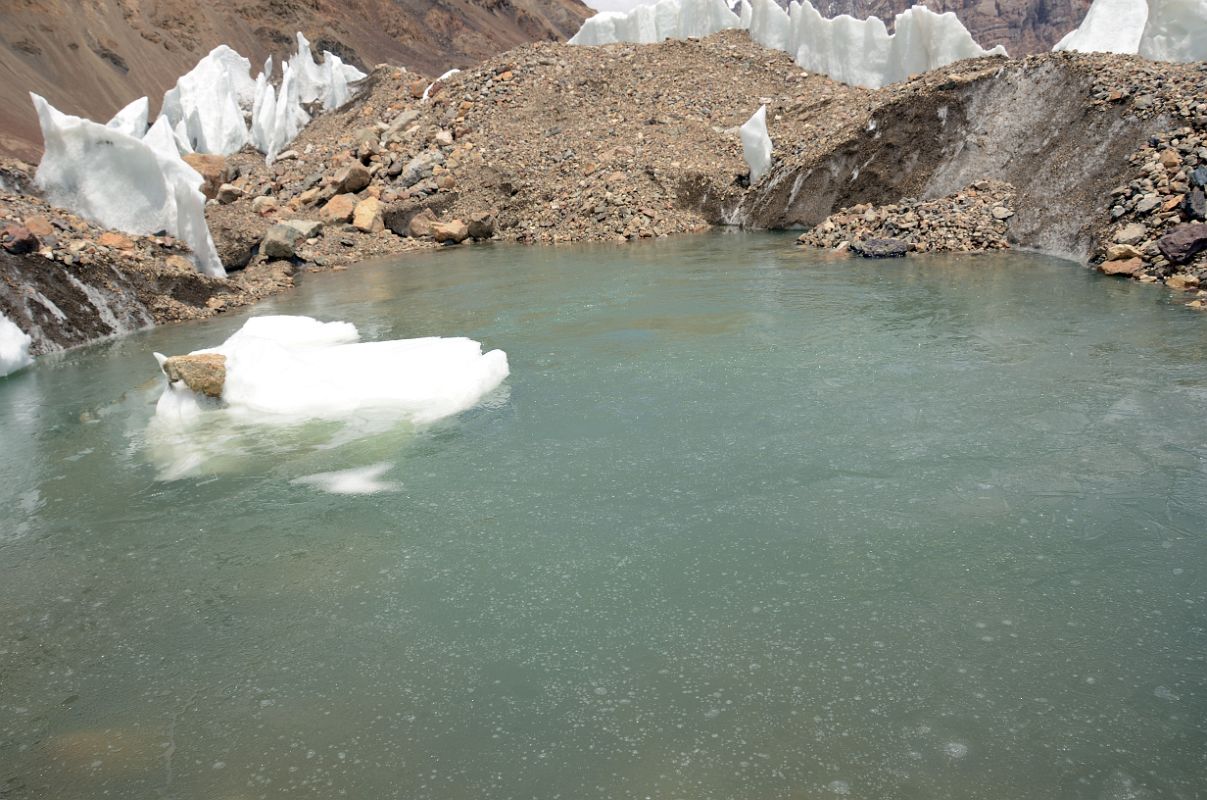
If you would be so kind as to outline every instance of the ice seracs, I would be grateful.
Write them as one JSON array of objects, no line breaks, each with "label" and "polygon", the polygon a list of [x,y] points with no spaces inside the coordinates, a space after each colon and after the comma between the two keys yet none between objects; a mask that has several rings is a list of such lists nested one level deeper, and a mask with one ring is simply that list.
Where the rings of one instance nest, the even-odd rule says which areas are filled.
[{"label": "ice seracs", "polygon": [[772,161],[772,144],[766,125],[766,107],[764,104],[739,130],[745,159],[750,169],[750,182],[753,184],[769,171]]},{"label": "ice seracs", "polygon": [[44,141],[44,153],[34,180],[50,202],[108,227],[144,236],[164,230],[189,244],[198,270],[206,274],[220,277],[225,275],[208,229],[204,213],[205,199],[200,190],[203,178],[166,144],[166,127],[162,125],[149,131],[146,141],[100,124],[59,112],[39,95],[31,95],[40,123]]},{"label": "ice seracs", "polygon": [[143,97],[129,104],[121,110],[107,123],[107,127],[137,138],[141,138],[147,133],[149,116],[149,98]]},{"label": "ice seracs", "polygon": [[579,45],[600,45],[624,42],[637,43],[656,43],[664,40],[707,36],[722,30],[741,27],[741,20],[723,0],[660,0],[652,5],[640,5],[627,12],[601,12],[586,20],[569,43]]},{"label": "ice seracs", "polygon": [[[468,410],[497,388],[509,374],[506,354],[498,349],[484,353],[480,344],[467,338],[427,338],[361,343],[356,327],[346,322],[321,322],[308,317],[269,316],[253,318],[219,347],[195,352],[225,355],[226,374],[221,398],[224,412],[247,421],[287,424],[316,419],[337,419],[377,413],[418,423],[428,423]],[[166,423],[189,421],[203,412],[207,402],[178,383],[169,385],[158,402],[156,416]]]},{"label": "ice seracs", "polygon": [[160,114],[166,117],[175,130],[183,126],[183,133],[192,149],[197,152],[228,155],[241,149],[248,142],[248,133],[244,118],[244,108],[250,108],[254,97],[255,83],[250,76],[251,63],[226,45],[220,45],[199,61],[192,70],[179,78],[175,86],[165,93]]},{"label": "ice seracs", "polygon": [[29,352],[31,338],[6,316],[0,312],[0,378],[32,363],[32,359]]},{"label": "ice seracs", "polygon": [[1155,61],[1188,62],[1207,60],[1207,0],[1094,0],[1080,26],[1061,39],[1053,49],[1140,55]]},{"label": "ice seracs", "polygon": [[652,6],[640,6],[629,12],[605,12],[588,19],[569,43],[591,45],[619,42],[652,43],[665,39],[707,35],[731,28],[747,28],[752,38],[761,45],[788,53],[799,66],[845,83],[875,88],[961,60],[992,55],[1005,55],[1005,49],[1000,46],[988,51],[979,46],[954,13],[937,14],[922,6],[915,6],[896,16],[893,35],[877,16],[862,21],[846,15],[827,20],[810,2],[791,2],[786,11],[772,0],[741,0],[737,15],[720,0],[663,0]]}]

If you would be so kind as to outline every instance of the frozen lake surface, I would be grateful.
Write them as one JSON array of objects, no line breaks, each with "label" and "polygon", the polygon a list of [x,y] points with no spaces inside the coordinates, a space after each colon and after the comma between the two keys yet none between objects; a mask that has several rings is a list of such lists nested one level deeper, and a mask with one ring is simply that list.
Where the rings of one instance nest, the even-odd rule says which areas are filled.
[{"label": "frozen lake surface", "polygon": [[249,314],[157,330],[49,359],[0,383],[0,799],[295,798],[702,800],[805,798],[1048,800],[1207,797],[1207,321],[1155,289],[1103,278],[1066,262],[1019,254],[874,263],[796,253],[788,236],[716,235],[628,247],[464,248],[308,277],[302,289],[252,310],[354,322],[366,340],[461,334],[508,353],[512,377],[480,407],[427,428],[358,420],[285,428],[215,424],[188,443],[161,438],[148,426],[160,388],[152,352],[181,353],[222,342]]}]

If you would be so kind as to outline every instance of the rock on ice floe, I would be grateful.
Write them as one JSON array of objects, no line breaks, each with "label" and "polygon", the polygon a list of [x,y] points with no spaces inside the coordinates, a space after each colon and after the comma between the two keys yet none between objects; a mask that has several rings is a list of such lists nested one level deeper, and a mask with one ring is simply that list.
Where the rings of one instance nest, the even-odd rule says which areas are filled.
[{"label": "rock on ice floe", "polygon": [[792,2],[786,11],[772,0],[742,0],[739,14],[732,13],[722,0],[664,0],[652,6],[640,6],[629,12],[605,12],[590,18],[569,42],[573,44],[606,44],[614,42],[653,43],[663,39],[703,36],[731,28],[747,28],[752,38],[761,45],[788,53],[802,67],[845,83],[875,88],[963,59],[1005,54],[1004,48],[982,49],[953,12],[938,14],[918,5],[896,16],[893,35],[877,16],[862,21],[846,15],[827,20],[811,3]]},{"label": "rock on ice floe", "polygon": [[[313,419],[336,419],[376,412],[402,417],[416,423],[427,423],[466,411],[499,386],[510,373],[506,355],[501,349],[483,353],[481,344],[467,338],[429,338],[361,343],[355,326],[345,322],[323,323],[308,317],[288,316],[254,317],[220,346],[189,355],[216,354],[225,357],[225,377],[220,396],[227,412],[247,420],[290,423]],[[181,380],[170,382],[157,405],[156,416],[163,424],[186,422],[202,413],[205,401]]]},{"label": "rock on ice floe", "polygon": [[44,139],[44,154],[34,178],[50,202],[105,226],[130,233],[147,235],[163,230],[186,242],[192,248],[194,264],[205,274],[220,277],[226,275],[208,230],[204,212],[205,199],[201,191],[202,176],[180,158],[179,154],[163,142],[166,131],[163,126],[148,132],[147,141],[103,125],[59,112],[38,95],[32,95]]},{"label": "rock on ice floe", "polygon": [[0,377],[7,375],[31,363],[32,359],[29,352],[31,338],[6,316],[0,312]]},{"label": "rock on ice floe", "polygon": [[1061,39],[1053,49],[1140,55],[1155,61],[1188,62],[1207,60],[1207,0],[1094,0],[1081,25]]},{"label": "rock on ice floe", "polygon": [[578,32],[569,40],[569,44],[588,45],[601,45],[621,42],[642,43],[656,43],[666,39],[708,36],[719,31],[741,27],[740,17],[733,13],[723,0],[661,0],[653,5],[640,5],[627,12],[601,12],[586,20]]},{"label": "rock on ice floe", "polygon": [[766,105],[759,108],[755,113],[739,130],[740,137],[743,145],[744,157],[750,169],[750,182],[753,184],[769,171],[772,161],[772,144],[766,125]]}]

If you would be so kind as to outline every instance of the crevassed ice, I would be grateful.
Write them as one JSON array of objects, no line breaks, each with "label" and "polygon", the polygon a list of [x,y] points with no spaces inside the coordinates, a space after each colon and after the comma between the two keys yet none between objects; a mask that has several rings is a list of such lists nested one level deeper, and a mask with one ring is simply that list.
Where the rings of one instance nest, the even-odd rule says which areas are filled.
[{"label": "crevassed ice", "polygon": [[1094,0],[1081,25],[1061,39],[1053,49],[1140,55],[1156,61],[1175,62],[1189,62],[1207,60],[1207,0],[1098,0]]},{"label": "crevassed ice", "polygon": [[[266,316],[253,318],[221,345],[197,353],[220,353],[226,357],[226,377],[223,392],[224,412],[248,421],[289,424],[312,419],[339,419],[377,411],[419,423],[433,422],[469,409],[501,384],[509,374],[507,356],[501,349],[483,353],[481,344],[468,338],[427,338],[361,343],[355,326],[345,322],[324,323],[307,317]],[[179,385],[167,387],[157,406],[157,418],[168,424],[194,419],[202,405]]]},{"label": "crevassed ice", "polygon": [[29,352],[31,338],[5,315],[0,312],[0,377],[7,375],[31,363],[32,359]]},{"label": "crevassed ice", "polygon": [[769,171],[772,160],[772,143],[767,130],[766,121],[766,106],[762,105],[755,113],[739,130],[740,137],[743,145],[744,157],[750,169],[750,182],[754,183]]},{"label": "crevassed ice", "polygon": [[720,0],[663,0],[653,6],[639,7],[629,12],[605,12],[590,18],[569,42],[573,44],[605,44],[615,42],[653,43],[663,39],[708,35],[728,28],[747,28],[752,38],[761,45],[788,53],[802,67],[845,83],[875,88],[964,59],[1007,53],[1001,45],[989,51],[979,46],[954,13],[937,14],[922,6],[915,6],[895,17],[895,33],[891,34],[877,16],[862,21],[846,15],[827,20],[811,3],[792,2],[786,11],[771,0],[742,0],[736,15]]},{"label": "crevassed ice", "polygon": [[34,180],[50,202],[110,228],[145,236],[163,230],[186,242],[193,251],[193,260],[199,271],[219,278],[225,275],[203,215],[205,199],[200,190],[203,179],[168,143],[166,124],[155,127],[142,139],[91,121],[59,112],[40,96],[31,94],[44,138],[44,153]]}]

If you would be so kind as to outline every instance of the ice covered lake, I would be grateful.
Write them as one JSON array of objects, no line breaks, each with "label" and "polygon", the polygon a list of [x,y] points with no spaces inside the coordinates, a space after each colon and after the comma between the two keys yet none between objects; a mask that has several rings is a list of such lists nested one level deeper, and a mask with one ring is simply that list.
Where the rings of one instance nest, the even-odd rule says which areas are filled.
[{"label": "ice covered lake", "polygon": [[292,313],[355,322],[366,339],[464,334],[508,353],[512,376],[483,406],[427,428],[316,424],[293,429],[215,428],[194,452],[147,434],[160,379],[151,352],[180,353],[221,342],[248,314],[156,330],[49,359],[0,383],[0,798],[35,798],[538,798],[542,799],[865,798],[1025,800],[1204,797],[1207,772],[1207,324],[1159,290],[1101,277],[1070,263],[1020,254],[875,263],[798,254],[788,236],[716,235],[625,247],[465,248],[307,277],[304,287],[248,313]]}]

